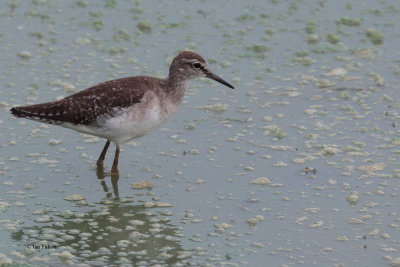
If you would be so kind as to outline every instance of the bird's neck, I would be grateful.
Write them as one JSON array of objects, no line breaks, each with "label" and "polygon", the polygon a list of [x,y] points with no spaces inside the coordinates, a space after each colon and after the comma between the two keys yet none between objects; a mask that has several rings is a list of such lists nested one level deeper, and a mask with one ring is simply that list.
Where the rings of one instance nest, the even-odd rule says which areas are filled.
[{"label": "bird's neck", "polygon": [[176,73],[174,74],[170,74],[166,80],[167,85],[166,88],[168,88],[167,94],[171,95],[171,100],[172,98],[174,102],[181,102],[185,93],[188,80],[184,76],[179,74],[180,73]]}]

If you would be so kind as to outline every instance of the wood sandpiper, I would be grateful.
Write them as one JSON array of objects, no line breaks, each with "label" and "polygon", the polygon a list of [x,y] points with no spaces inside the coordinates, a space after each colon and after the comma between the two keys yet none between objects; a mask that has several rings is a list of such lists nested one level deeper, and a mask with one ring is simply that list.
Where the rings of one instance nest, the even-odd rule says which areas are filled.
[{"label": "wood sandpiper", "polygon": [[15,116],[57,125],[106,139],[107,141],[97,161],[97,167],[101,169],[111,141],[116,144],[116,149],[111,174],[119,174],[118,164],[120,145],[132,139],[142,137],[170,118],[177,110],[182,101],[186,88],[187,82],[198,77],[205,77],[210,78],[233,89],[232,85],[210,71],[203,57],[196,53],[188,51],[184,51],[177,55],[170,65],[168,78],[162,79],[144,76],[136,76],[107,81],[76,93],[60,100],[33,105],[13,107],[10,112]]}]

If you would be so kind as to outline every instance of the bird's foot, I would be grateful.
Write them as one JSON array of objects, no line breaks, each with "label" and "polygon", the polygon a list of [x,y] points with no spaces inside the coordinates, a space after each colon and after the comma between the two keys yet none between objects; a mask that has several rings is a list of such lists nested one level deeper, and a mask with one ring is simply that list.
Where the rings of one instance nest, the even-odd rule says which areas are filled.
[{"label": "bird's foot", "polygon": [[104,166],[101,166],[97,165],[96,168],[96,174],[99,180],[100,179],[104,179],[104,178],[106,175],[104,171]]}]

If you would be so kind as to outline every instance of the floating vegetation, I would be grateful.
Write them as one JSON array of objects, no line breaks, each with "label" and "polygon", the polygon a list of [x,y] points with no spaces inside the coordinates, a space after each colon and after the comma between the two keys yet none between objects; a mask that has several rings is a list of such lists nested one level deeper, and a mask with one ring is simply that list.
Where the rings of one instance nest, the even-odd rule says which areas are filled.
[{"label": "floating vegetation", "polygon": [[119,41],[128,41],[132,39],[132,36],[125,31],[127,30],[119,29],[115,35],[114,36],[114,40]]},{"label": "floating vegetation", "polygon": [[27,12],[26,11],[25,15],[31,17],[35,17],[39,18],[43,21],[45,21],[49,19],[50,17],[49,15],[40,13],[40,12],[32,10],[31,10]]},{"label": "floating vegetation", "polygon": [[155,183],[151,181],[141,181],[143,182],[138,182],[130,185],[131,188],[136,189],[150,189],[155,186]]},{"label": "floating vegetation", "polygon": [[347,74],[347,70],[346,69],[342,67],[338,67],[338,68],[331,69],[331,70],[323,74],[325,76],[340,76],[345,75]]},{"label": "floating vegetation", "polygon": [[70,195],[64,198],[65,200],[70,201],[80,201],[85,200],[85,197],[81,196],[83,195],[77,194],[72,194],[74,195]]},{"label": "floating vegetation", "polygon": [[77,0],[76,2],[75,0],[74,6],[78,7],[83,8],[87,7],[88,3],[86,1],[82,0]]},{"label": "floating vegetation", "polygon": [[251,225],[253,225],[253,226],[258,223],[262,221],[266,221],[265,220],[264,216],[260,215],[255,215],[257,216],[248,219],[247,222],[248,223]]},{"label": "floating vegetation", "polygon": [[265,177],[258,177],[258,178],[250,182],[251,184],[262,185],[267,185],[271,183],[270,179],[269,179]]},{"label": "floating vegetation", "polygon": [[23,51],[19,53],[18,56],[22,59],[29,59],[33,56],[32,53],[31,53],[27,51]]},{"label": "floating vegetation", "polygon": [[287,134],[283,129],[276,125],[270,125],[266,127],[267,129],[266,134],[272,135],[278,139],[281,139],[288,135]]},{"label": "floating vegetation", "polygon": [[319,42],[320,38],[320,36],[316,34],[310,34],[308,35],[306,40],[308,44],[315,44]]},{"label": "floating vegetation", "polygon": [[113,8],[117,5],[117,1],[115,0],[105,0],[105,7],[109,8]]},{"label": "floating vegetation", "polygon": [[292,60],[293,63],[301,63],[302,65],[307,67],[308,66],[312,65],[315,61],[315,60],[310,57],[306,56],[298,56],[293,59]]},{"label": "floating vegetation", "polygon": [[248,14],[244,14],[240,16],[235,19],[236,21],[243,22],[247,22],[255,19],[256,17],[254,15]]},{"label": "floating vegetation", "polygon": [[152,30],[152,26],[150,22],[146,21],[142,21],[137,24],[138,29],[142,32],[145,33],[150,33]]},{"label": "floating vegetation", "polygon": [[255,45],[251,46],[245,48],[248,50],[256,53],[264,53],[268,51],[269,51],[270,48],[268,46],[262,45]]},{"label": "floating vegetation", "polygon": [[331,87],[336,85],[336,83],[327,79],[321,79],[317,81],[315,85],[320,88],[324,88]]},{"label": "floating vegetation", "polygon": [[177,23],[161,24],[160,27],[163,28],[169,29],[178,28],[183,28],[189,25],[188,24],[188,23],[184,21],[183,22]]},{"label": "floating vegetation", "polygon": [[41,32],[32,32],[31,31],[30,36],[33,36],[39,39],[42,39],[43,37],[43,33]]},{"label": "floating vegetation", "polygon": [[100,31],[103,27],[103,22],[99,19],[95,19],[92,21],[92,25],[93,27],[96,31]]},{"label": "floating vegetation", "polygon": [[336,23],[341,24],[347,26],[360,26],[361,22],[361,19],[357,18],[353,18],[345,17],[342,18]]},{"label": "floating vegetation", "polygon": [[212,105],[208,105],[200,106],[199,108],[201,109],[210,110],[216,113],[222,113],[226,111],[228,109],[229,105],[225,104],[216,104]]},{"label": "floating vegetation", "polygon": [[358,57],[371,59],[375,57],[379,54],[379,52],[376,48],[372,47],[368,47],[370,48],[360,48],[351,50],[351,51],[354,55]]},{"label": "floating vegetation", "polygon": [[336,44],[340,42],[341,39],[339,35],[335,34],[328,34],[327,37],[327,41],[332,44]]},{"label": "floating vegetation", "polygon": [[317,23],[313,21],[310,21],[309,23],[308,21],[305,29],[306,33],[311,34],[315,33],[317,25]]},{"label": "floating vegetation", "polygon": [[130,8],[128,11],[135,14],[140,14],[144,13],[144,10],[141,8],[137,7],[133,7],[134,8]]},{"label": "floating vegetation", "polygon": [[323,54],[327,53],[338,52],[346,51],[348,48],[343,43],[339,42],[337,43],[333,43],[335,44],[329,43],[321,44],[316,47],[312,49],[312,52],[319,54]]},{"label": "floating vegetation", "polygon": [[122,53],[123,53],[127,50],[123,47],[112,47],[107,50],[110,55],[114,55]]},{"label": "floating vegetation", "polygon": [[367,29],[365,33],[369,40],[375,45],[381,45],[383,43],[384,35],[383,33],[376,30],[372,28],[368,29]]},{"label": "floating vegetation", "polygon": [[386,86],[386,82],[384,78],[379,74],[371,71],[366,74],[371,77],[372,77],[376,85],[377,86],[379,87]]}]

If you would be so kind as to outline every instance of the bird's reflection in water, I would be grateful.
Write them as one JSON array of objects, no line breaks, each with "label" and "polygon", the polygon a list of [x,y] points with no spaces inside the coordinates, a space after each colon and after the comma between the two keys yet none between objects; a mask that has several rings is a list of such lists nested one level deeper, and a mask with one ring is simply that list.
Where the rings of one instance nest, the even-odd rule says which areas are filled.
[{"label": "bird's reflection in water", "polygon": [[[21,250],[25,249],[32,244],[41,246],[42,244],[57,248],[37,250],[32,256],[50,257],[48,264],[56,266],[60,263],[64,264],[75,265],[82,263],[92,266],[118,266],[125,265],[134,266],[152,263],[152,265],[188,265],[191,260],[191,252],[184,250],[181,245],[182,230],[177,225],[170,223],[171,213],[162,208],[157,208],[157,202],[150,202],[146,196],[140,197],[135,195],[135,200],[131,197],[119,197],[118,190],[118,176],[111,176],[112,192],[108,189],[106,178],[110,175],[99,169],[97,175],[107,196],[100,201],[87,206],[77,206],[72,212],[68,210],[51,211],[47,213],[53,219],[45,225],[41,223],[27,226],[23,226],[12,234],[12,238],[20,243]],[[72,255],[68,260],[57,254],[67,251]],[[28,262],[33,264],[38,263],[33,260]],[[113,193],[116,198],[111,198]]]},{"label": "bird's reflection in water", "polygon": [[101,184],[103,188],[103,189],[106,193],[107,197],[110,198],[112,197],[112,193],[110,192],[108,187],[105,181],[105,177],[110,176],[111,178],[111,182],[114,195],[116,199],[119,199],[118,183],[119,179],[119,174],[111,174],[107,172],[105,172],[103,167],[96,167],[96,174],[98,179],[101,180]]}]

